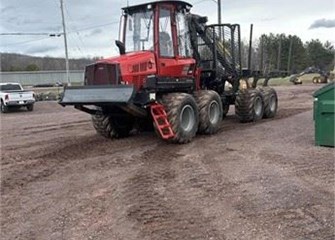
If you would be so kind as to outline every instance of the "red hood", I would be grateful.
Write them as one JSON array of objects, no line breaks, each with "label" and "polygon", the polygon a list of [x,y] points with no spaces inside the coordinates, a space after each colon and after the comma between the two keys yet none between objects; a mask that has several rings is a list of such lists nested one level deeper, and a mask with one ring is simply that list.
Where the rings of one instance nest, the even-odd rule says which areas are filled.
[{"label": "red hood", "polygon": [[156,66],[155,55],[152,51],[140,51],[138,52],[132,52],[122,55],[110,58],[104,59],[97,61],[100,63],[119,64],[121,72],[122,77],[122,81],[128,84],[134,84],[138,89],[143,86],[143,82],[146,76],[154,74],[157,74],[157,70]]},{"label": "red hood", "polygon": [[117,56],[104,59],[97,61],[100,63],[120,63],[118,64],[127,63],[132,63],[141,62],[141,60],[152,60],[152,62],[155,62],[155,57],[153,52],[149,51],[139,51],[135,52],[132,52]]}]

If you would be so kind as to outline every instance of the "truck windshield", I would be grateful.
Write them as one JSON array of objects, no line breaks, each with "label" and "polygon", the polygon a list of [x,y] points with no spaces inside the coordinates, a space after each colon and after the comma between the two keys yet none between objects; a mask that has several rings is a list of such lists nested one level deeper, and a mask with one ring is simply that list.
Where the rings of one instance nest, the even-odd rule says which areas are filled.
[{"label": "truck windshield", "polygon": [[126,52],[150,50],[153,50],[154,43],[153,42],[153,10],[145,10],[140,12],[129,13],[127,16],[126,31],[125,42]]},{"label": "truck windshield", "polygon": [[4,85],[0,85],[0,91],[13,91],[22,90],[20,86],[21,85],[15,84],[8,84]]}]

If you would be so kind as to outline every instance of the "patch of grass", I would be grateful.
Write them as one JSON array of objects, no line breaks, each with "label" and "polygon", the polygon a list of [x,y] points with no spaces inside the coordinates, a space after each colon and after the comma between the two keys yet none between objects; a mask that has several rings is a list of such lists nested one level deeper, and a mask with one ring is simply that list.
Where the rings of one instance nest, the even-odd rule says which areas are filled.
[{"label": "patch of grass", "polygon": [[[272,86],[293,85],[292,81],[291,83],[290,80],[291,76],[283,78],[280,77],[276,78],[271,78],[268,83],[269,86]],[[310,73],[312,74],[307,74],[300,77],[299,78],[301,79],[302,83],[312,83],[313,78],[321,75],[317,74],[318,73]],[[264,80],[265,79],[261,79],[258,81],[258,85],[261,86],[263,84]]]},{"label": "patch of grass", "polygon": [[27,87],[26,90],[30,90],[34,92],[36,97],[36,100],[39,101],[52,101],[57,100],[60,98],[60,94],[62,94],[64,90],[64,88],[62,87],[47,87],[39,88]]}]

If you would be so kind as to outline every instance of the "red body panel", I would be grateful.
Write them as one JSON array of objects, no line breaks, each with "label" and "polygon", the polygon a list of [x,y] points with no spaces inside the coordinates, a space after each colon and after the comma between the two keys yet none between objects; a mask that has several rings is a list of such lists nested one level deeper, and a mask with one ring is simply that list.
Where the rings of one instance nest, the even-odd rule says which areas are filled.
[{"label": "red body panel", "polygon": [[158,61],[158,74],[159,76],[180,77],[194,76],[194,72],[195,60],[190,58],[182,58],[178,59],[174,58],[160,58]]},{"label": "red body panel", "polygon": [[149,51],[142,51],[140,52],[135,52],[129,53],[115,57],[104,59],[99,62],[103,62],[121,65],[120,66],[122,79],[122,84],[133,84],[138,89],[140,89],[144,82],[145,78],[149,75],[157,75],[157,68],[154,53]]},{"label": "red body panel", "polygon": [[133,52],[122,55],[101,60],[99,62],[103,63],[118,64],[120,65],[122,80],[122,84],[133,84],[137,89],[141,89],[147,76],[150,75],[154,75],[162,77],[172,77],[176,78],[191,77],[195,77],[195,60],[191,58],[162,58],[158,59],[158,65],[156,59],[154,52],[148,51],[141,51],[139,52]]}]

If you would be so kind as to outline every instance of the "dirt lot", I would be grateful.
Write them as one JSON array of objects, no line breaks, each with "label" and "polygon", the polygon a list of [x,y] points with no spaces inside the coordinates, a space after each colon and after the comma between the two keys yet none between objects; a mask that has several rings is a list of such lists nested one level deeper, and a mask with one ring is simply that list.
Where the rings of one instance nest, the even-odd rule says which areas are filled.
[{"label": "dirt lot", "polygon": [[1,239],[183,239],[334,239],[334,148],[314,147],[312,111],[312,92],[320,86],[303,85],[297,86],[276,87],[280,100],[278,116],[272,120],[263,120],[257,123],[243,124],[238,123],[231,108],[228,118],[223,122],[221,131],[215,136],[198,136],[192,143],[185,145],[173,145],[162,142],[152,133],[144,133],[117,141],[110,141],[98,136],[91,125],[89,116],[70,107],[62,108],[54,102],[38,102],[33,112],[22,111],[1,115]]}]

